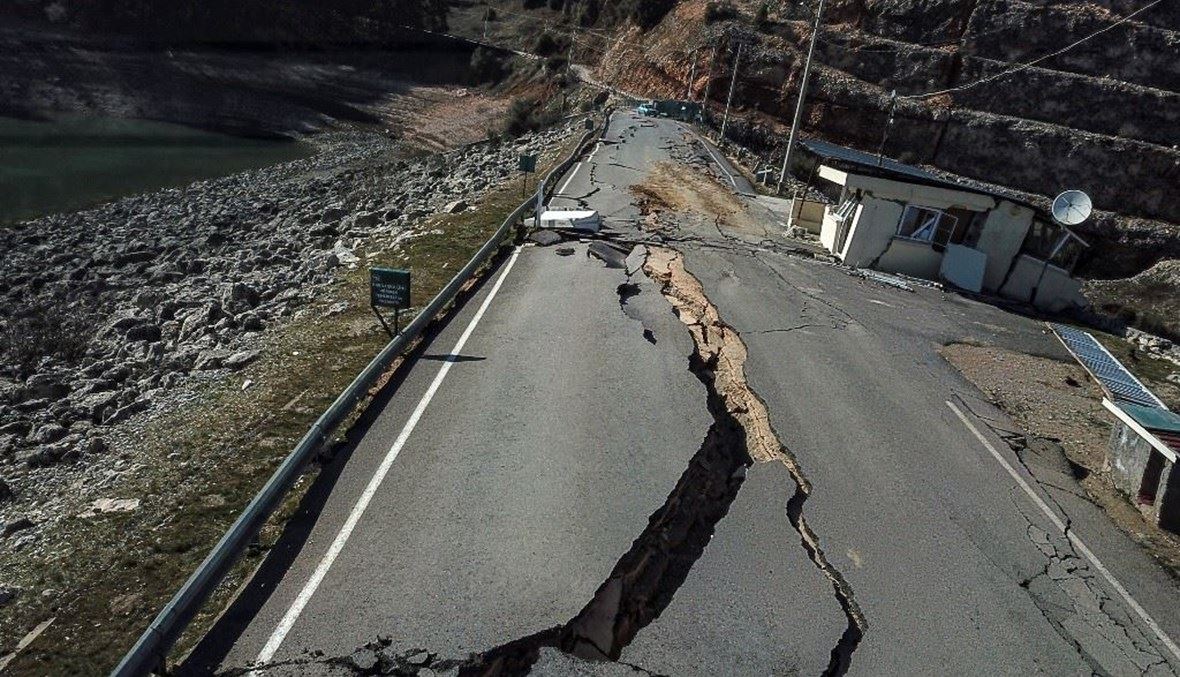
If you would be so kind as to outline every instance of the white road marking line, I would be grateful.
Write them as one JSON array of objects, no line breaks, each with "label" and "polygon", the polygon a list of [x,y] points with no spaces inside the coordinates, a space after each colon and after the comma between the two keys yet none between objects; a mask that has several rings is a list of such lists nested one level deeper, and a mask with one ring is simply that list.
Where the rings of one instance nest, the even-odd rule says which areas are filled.
[{"label": "white road marking line", "polygon": [[702,140],[698,138],[698,142],[705,148],[716,164],[726,175],[736,190],[737,187],[736,178],[724,165],[718,158],[712,149]]},{"label": "white road marking line", "polygon": [[443,363],[434,379],[414,410],[351,511],[347,519],[313,573],[287,611],[256,659],[256,663],[265,663],[271,660],[348,540],[350,536],[414,429],[454,363],[454,357],[460,353],[495,297],[520,254],[521,248],[517,247],[490,291]]},{"label": "white road marking line", "polygon": [[736,179],[733,174],[729,172],[710,147],[698,133],[690,127],[680,122],[681,127],[693,135],[702,146],[713,161],[727,176],[736,190],[737,188]]},{"label": "white road marking line", "polygon": [[569,175],[567,179],[559,189],[558,194],[553,197],[564,195],[566,189],[578,172],[582,166],[583,162],[579,162],[574,169]]},{"label": "white road marking line", "polygon": [[12,652],[0,658],[0,674],[6,669],[9,663],[34,641],[55,621],[56,617],[51,617],[36,626],[19,641]]},{"label": "white road marking line", "polygon": [[587,162],[591,161],[601,146],[601,142],[599,142],[586,160],[578,163],[554,196],[554,198],[564,196],[566,189],[583,165]]},{"label": "white road marking line", "polygon": [[1180,649],[1147,612],[1131,595],[1076,534],[1071,531],[1067,532],[1065,523],[1033,490],[1025,480],[992,445],[954,403],[948,400],[946,404],[955,413],[968,429],[985,447],[1056,527],[1061,531],[1081,554],[1099,571],[1109,584],[1123,600],[1141,619],[1176,658],[1180,661]]}]

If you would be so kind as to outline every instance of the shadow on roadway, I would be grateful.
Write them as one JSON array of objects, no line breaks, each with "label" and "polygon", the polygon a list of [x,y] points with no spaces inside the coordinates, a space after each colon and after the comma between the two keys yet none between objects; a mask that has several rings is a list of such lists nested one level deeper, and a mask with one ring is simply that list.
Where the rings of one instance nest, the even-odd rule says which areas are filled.
[{"label": "shadow on roadway", "polygon": [[300,502],[297,511],[284,527],[282,534],[246,586],[174,672],[178,676],[210,675],[216,672],[238,640],[267,601],[300,553],[357,445],[392,399],[419,360],[467,362],[487,359],[483,357],[445,354],[426,354],[426,350],[462,311],[466,305],[500,269],[506,258],[506,248],[502,248],[485,273],[466,291],[457,296],[451,311],[428,327],[418,343],[348,431],[343,442],[321,453],[321,458],[328,457],[319,474]]}]

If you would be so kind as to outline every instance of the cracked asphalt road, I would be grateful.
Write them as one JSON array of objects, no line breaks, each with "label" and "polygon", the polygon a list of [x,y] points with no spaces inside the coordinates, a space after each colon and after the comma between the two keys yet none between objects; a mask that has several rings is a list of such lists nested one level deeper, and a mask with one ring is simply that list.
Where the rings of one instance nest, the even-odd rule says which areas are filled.
[{"label": "cracked asphalt road", "polygon": [[[688,368],[694,340],[632,254],[622,268],[608,268],[580,243],[572,256],[557,256],[554,247],[525,247],[330,569],[261,674],[347,674],[374,663],[373,652],[341,662],[376,637],[397,666],[423,651],[434,672],[525,672],[536,674],[823,674],[849,624],[829,581],[811,561],[787,515],[797,484],[781,462],[752,463],[709,407],[706,388]],[[973,340],[1063,358],[1058,344],[1033,321],[929,288],[905,293],[791,253],[769,221],[763,234],[729,233],[713,218],[668,214],[676,227],[655,238],[680,251],[721,318],[746,344],[745,376],[811,488],[803,513],[830,567],[842,576],[865,619],[864,638],[852,648],[849,674],[1174,674],[1180,663],[1073,544],[1041,513],[947,405],[953,403],[1022,471],[1166,634],[1180,638],[1180,596],[1174,583],[1088,502],[1061,469],[1022,464],[998,436],[1015,427],[936,353],[946,341]],[[441,365],[426,358],[407,369],[404,382],[378,405],[350,451],[335,459],[279,549],[186,665],[187,673],[246,670],[318,565],[354,504]],[[604,139],[552,202],[599,209],[615,242],[652,241],[632,188],[659,162],[676,161],[697,172],[715,160],[678,124],[618,114]],[[492,287],[486,282],[424,351],[435,358],[446,356]],[[614,662],[586,662],[587,653],[605,653],[610,628],[625,640]],[[719,495],[697,508],[680,493]]]}]

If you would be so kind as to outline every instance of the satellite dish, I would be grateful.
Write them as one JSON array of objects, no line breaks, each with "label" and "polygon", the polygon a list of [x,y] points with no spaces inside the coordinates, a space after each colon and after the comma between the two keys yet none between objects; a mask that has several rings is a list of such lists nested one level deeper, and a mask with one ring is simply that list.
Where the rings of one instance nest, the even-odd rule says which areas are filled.
[{"label": "satellite dish", "polygon": [[1079,190],[1068,190],[1059,194],[1054,200],[1052,206],[1052,214],[1055,220],[1063,225],[1070,226],[1080,224],[1090,216],[1092,209],[1092,203],[1090,197],[1085,193]]}]

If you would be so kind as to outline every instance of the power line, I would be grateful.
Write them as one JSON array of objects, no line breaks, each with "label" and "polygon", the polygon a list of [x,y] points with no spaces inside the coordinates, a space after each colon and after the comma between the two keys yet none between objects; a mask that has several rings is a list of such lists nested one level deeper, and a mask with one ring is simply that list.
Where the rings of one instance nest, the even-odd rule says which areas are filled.
[{"label": "power line", "polygon": [[1060,49],[1009,69],[962,85],[926,93],[900,96],[899,99],[921,99],[946,94],[971,88],[1032,67],[1039,63],[1062,54],[1093,38],[1114,28],[1128,21],[1135,16],[1153,7],[1164,0],[1154,0],[1148,4],[1121,18],[1116,22],[1091,33]]}]

